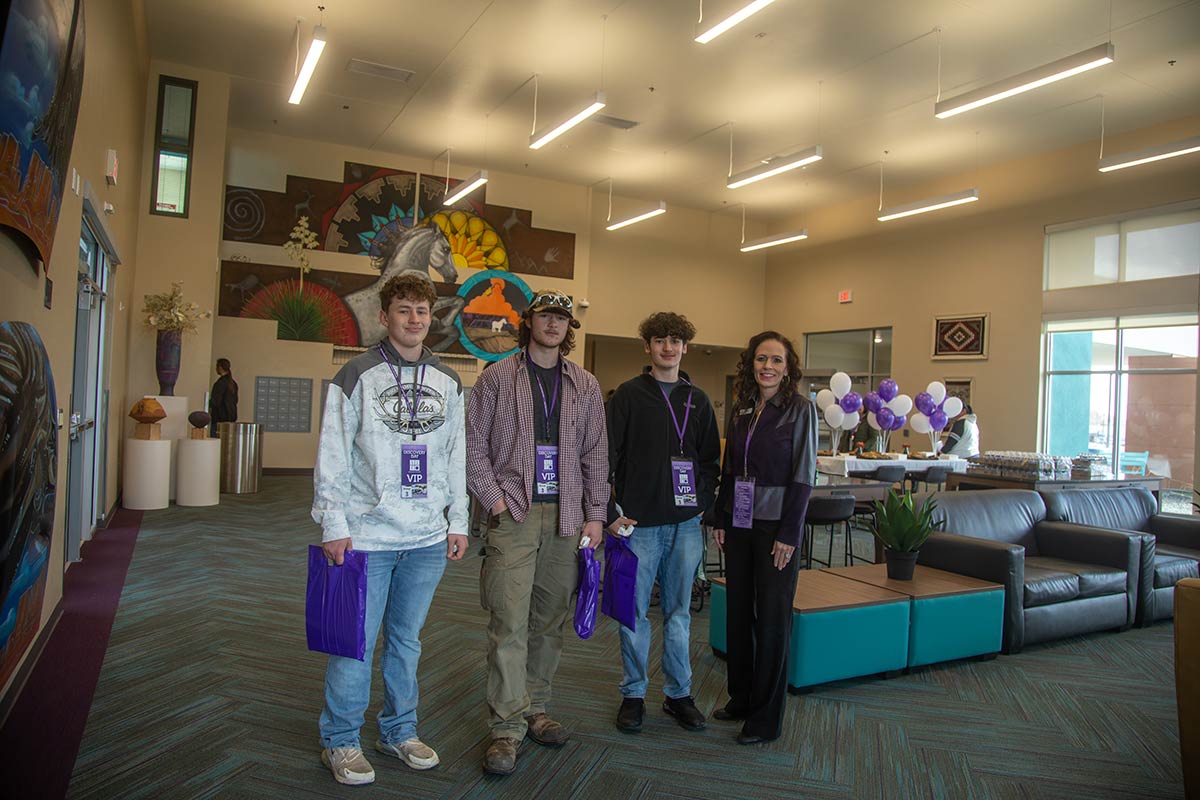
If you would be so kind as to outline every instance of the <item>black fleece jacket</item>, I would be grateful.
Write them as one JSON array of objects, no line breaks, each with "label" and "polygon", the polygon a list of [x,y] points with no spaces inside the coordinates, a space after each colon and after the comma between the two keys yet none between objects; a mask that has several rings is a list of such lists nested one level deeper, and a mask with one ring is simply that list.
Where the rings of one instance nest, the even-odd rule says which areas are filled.
[{"label": "black fleece jacket", "polygon": [[[685,372],[680,372],[681,379],[669,396],[679,424],[683,423],[690,390],[692,404],[683,442],[683,456],[694,461],[698,491],[696,507],[676,507],[670,460],[680,455],[680,442],[660,387],[647,366],[641,375],[624,383],[616,391],[607,406],[610,477],[615,503],[619,503],[624,514],[642,526],[677,524],[710,510],[715,500],[719,473],[720,441],[716,418],[710,399],[702,389],[692,386]],[[608,524],[618,518],[614,502],[609,503]]]}]

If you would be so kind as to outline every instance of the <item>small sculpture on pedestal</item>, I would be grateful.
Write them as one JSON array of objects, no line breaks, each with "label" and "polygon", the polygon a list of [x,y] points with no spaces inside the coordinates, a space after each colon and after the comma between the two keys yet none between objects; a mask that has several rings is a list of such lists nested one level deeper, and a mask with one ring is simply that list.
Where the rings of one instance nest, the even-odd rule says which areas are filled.
[{"label": "small sculpture on pedestal", "polygon": [[128,415],[138,423],[135,427],[133,438],[145,440],[161,440],[161,420],[167,416],[165,410],[159,401],[153,398],[144,398],[135,402]]},{"label": "small sculpture on pedestal", "polygon": [[189,431],[189,439],[208,439],[207,429],[211,422],[211,415],[205,411],[197,410],[189,414],[188,421],[193,427]]}]

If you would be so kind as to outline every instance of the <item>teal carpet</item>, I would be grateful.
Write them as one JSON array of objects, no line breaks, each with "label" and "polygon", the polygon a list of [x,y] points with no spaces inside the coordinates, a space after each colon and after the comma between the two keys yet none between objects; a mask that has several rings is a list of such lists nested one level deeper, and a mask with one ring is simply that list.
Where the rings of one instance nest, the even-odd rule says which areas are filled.
[{"label": "teal carpet", "polygon": [[[660,711],[661,673],[654,667],[644,731],[624,736],[613,727],[621,671],[616,625],[605,618],[587,643],[570,633],[551,711],[575,733],[569,745],[556,751],[525,743],[515,776],[484,777],[479,766],[488,740],[485,703],[485,614],[478,606],[478,557],[449,566],[422,637],[420,736],[440,752],[442,766],[424,773],[367,750],[379,776],[373,787],[340,787],[320,764],[316,720],[321,707],[324,656],[305,651],[303,620],[306,546],[319,536],[308,516],[312,480],[302,477],[268,477],[259,495],[223,496],[220,507],[146,512],[68,793],[72,798],[286,798],[374,797],[585,798],[1182,798],[1170,623],[1120,634],[1104,633],[1031,648],[1016,656],[928,667],[894,679],[847,681],[789,701],[785,736],[768,745],[745,748],[735,745],[736,725],[711,721],[706,732],[686,733]],[[723,665],[707,648],[707,608],[693,619],[694,695],[706,715],[725,702]],[[374,742],[373,716],[382,703],[378,676],[363,742]],[[661,640],[656,623],[653,663]]]}]

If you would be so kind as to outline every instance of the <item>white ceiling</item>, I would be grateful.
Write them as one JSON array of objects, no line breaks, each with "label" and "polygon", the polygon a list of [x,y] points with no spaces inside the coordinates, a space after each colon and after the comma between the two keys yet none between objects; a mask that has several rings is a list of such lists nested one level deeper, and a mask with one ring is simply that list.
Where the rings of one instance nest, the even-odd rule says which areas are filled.
[{"label": "white ceiling", "polygon": [[[287,105],[296,56],[295,19],[302,16],[301,57],[319,13],[314,2],[294,0],[152,0],[146,4],[153,57],[232,74],[230,125],[432,159],[451,146],[456,177],[482,167],[587,185],[613,177],[617,194],[705,209],[746,202],[752,216],[771,218],[878,192],[878,159],[887,148],[887,180],[901,198],[903,186],[1097,138],[1103,94],[1109,135],[1200,112],[1200,1],[1147,0],[780,0],[708,45],[695,44],[699,0],[325,0],[328,47],[301,106]],[[937,86],[938,26],[942,27],[942,88],[946,98],[1110,40],[1116,45],[1116,63],[1027,94],[943,121],[932,116]],[[577,111],[599,87],[608,93],[607,113],[641,123],[627,132],[588,122],[539,151],[528,150],[535,72],[539,88],[539,126]],[[814,166],[734,191],[724,188],[729,156],[728,121],[734,122],[734,172],[769,156],[821,143],[826,158]],[[414,70],[407,85],[345,71],[351,57]],[[705,21],[721,19],[747,0],[705,0]]]}]

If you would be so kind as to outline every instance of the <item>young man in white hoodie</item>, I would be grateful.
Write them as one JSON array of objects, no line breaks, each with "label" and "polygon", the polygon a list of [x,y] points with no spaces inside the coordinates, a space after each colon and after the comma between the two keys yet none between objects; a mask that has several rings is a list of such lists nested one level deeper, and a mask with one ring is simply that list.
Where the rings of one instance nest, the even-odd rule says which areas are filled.
[{"label": "young man in white hoodie", "polygon": [[385,636],[381,661],[385,690],[376,749],[416,769],[429,769],[440,763],[436,752],[417,738],[419,634],[447,560],[460,560],[467,550],[468,498],[466,491],[464,405],[460,378],[423,345],[436,296],[431,282],[417,274],[405,274],[389,279],[380,292],[380,321],[388,333],[379,343],[343,366],[329,387],[319,442],[312,516],[323,527],[323,550],[339,566],[348,550],[364,551],[367,557],[366,649],[363,661],[331,655],[327,668],[324,707],[319,721],[323,761],[339,783],[356,785],[374,782],[375,772],[362,753],[359,734],[369,702],[373,654],[381,625]]}]

